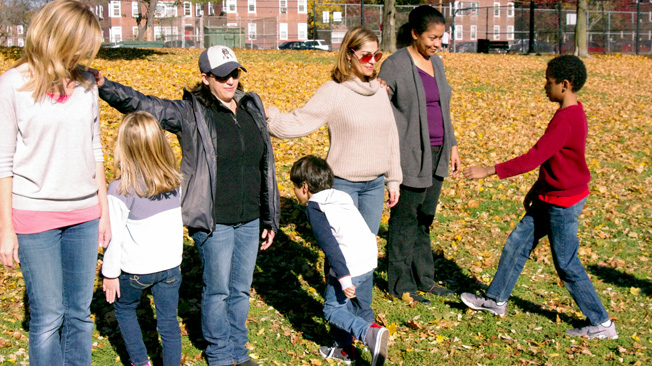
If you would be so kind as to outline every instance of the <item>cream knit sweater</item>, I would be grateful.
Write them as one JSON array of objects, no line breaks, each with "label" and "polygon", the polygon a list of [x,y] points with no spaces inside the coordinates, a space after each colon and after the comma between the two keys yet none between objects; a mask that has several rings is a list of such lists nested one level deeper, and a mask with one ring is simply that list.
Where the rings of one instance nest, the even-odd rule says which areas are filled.
[{"label": "cream knit sweater", "polygon": [[398,190],[402,179],[398,135],[393,113],[386,90],[375,80],[364,82],[357,78],[340,83],[328,80],[304,106],[289,113],[281,113],[275,108],[269,108],[267,119],[269,131],[273,136],[285,139],[306,136],[328,123],[331,147],[326,159],[337,177],[356,182],[370,181],[384,174],[388,190]]}]

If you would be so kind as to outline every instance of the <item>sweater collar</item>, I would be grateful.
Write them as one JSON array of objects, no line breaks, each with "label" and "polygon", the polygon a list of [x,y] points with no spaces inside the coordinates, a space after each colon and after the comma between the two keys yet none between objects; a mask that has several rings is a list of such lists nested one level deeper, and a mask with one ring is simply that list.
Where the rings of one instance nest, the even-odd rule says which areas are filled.
[{"label": "sweater collar", "polygon": [[358,94],[365,96],[370,96],[376,94],[380,86],[380,85],[377,79],[372,80],[368,82],[365,82],[356,77],[352,79],[340,83]]}]

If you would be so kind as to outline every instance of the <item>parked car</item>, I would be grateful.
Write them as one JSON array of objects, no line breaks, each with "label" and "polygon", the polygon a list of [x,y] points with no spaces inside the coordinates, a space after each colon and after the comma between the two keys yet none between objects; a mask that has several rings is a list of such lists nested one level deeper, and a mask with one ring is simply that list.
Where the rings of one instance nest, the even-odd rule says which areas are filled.
[{"label": "parked car", "polygon": [[314,49],[318,49],[327,51],[329,50],[329,46],[326,42],[325,40],[307,40],[309,41],[305,41],[305,43]]},{"label": "parked car", "polygon": [[168,41],[164,42],[163,47],[168,48],[195,48],[195,42],[192,40],[171,40],[173,41]]},{"label": "parked car", "polygon": [[305,50],[314,49],[305,42],[301,41],[287,41],[289,42],[285,42],[280,45],[279,44],[279,49],[284,49],[301,50]]},{"label": "parked car", "polygon": [[600,43],[596,42],[588,42],[587,47],[588,52],[591,53],[605,53],[605,49],[604,48]]},{"label": "parked car", "polygon": [[[524,53],[529,51],[529,39],[518,39],[520,40],[510,41],[510,45],[509,52]],[[536,40],[534,42],[534,52],[539,53],[554,53],[557,47],[555,43],[549,43]]]},{"label": "parked car", "polygon": [[455,42],[455,48],[454,52],[459,53],[475,53],[476,51],[477,46],[477,42]]}]

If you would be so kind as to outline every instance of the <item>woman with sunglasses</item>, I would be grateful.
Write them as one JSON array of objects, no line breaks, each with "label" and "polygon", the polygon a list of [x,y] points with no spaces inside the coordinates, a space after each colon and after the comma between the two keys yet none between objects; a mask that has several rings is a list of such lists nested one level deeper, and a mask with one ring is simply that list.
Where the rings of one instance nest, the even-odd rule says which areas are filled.
[{"label": "woman with sunglasses", "polygon": [[250,290],[260,238],[262,239],[261,251],[270,246],[279,227],[280,211],[280,198],[275,177],[274,158],[261,100],[255,93],[242,93],[239,82],[242,67],[231,49],[223,46],[213,46],[203,51],[199,58],[201,82],[189,91],[184,91],[183,100],[167,100],[141,94],[133,89],[105,79],[98,72],[97,77],[101,98],[124,114],[141,110],[154,114],[164,129],[176,134],[180,142],[182,153],[181,172],[183,176],[181,201],[183,220],[199,251],[203,266],[203,288],[201,308],[202,333],[208,344],[205,354],[209,365],[258,365],[248,357],[246,320],[248,315]]},{"label": "woman with sunglasses", "polygon": [[402,27],[400,32],[407,47],[400,49],[385,60],[379,74],[389,87],[397,125],[399,132],[403,182],[400,187],[401,202],[392,208],[390,214],[387,250],[388,254],[388,289],[391,296],[400,297],[407,292],[417,301],[426,304],[431,302],[418,294],[417,290],[436,295],[447,296],[453,293],[434,282],[434,265],[430,237],[430,227],[433,222],[444,177],[448,176],[449,159],[453,175],[458,172],[461,164],[450,115],[451,88],[447,82],[442,61],[435,53],[440,46],[445,27],[445,20],[442,14],[431,6],[420,6],[410,11],[408,23]]},{"label": "woman with sunglasses", "polygon": [[386,89],[378,82],[376,66],[382,55],[378,48],[378,38],[373,32],[363,27],[349,29],[344,38],[332,74],[332,80],[325,83],[305,105],[288,113],[281,113],[274,106],[267,110],[269,131],[273,136],[286,139],[306,136],[328,123],[330,139],[330,148],[326,159],[336,175],[333,188],[349,193],[373,234],[378,234],[383,208],[385,183],[389,192],[388,207],[394,206],[399,201],[399,186],[402,181],[397,130]]}]

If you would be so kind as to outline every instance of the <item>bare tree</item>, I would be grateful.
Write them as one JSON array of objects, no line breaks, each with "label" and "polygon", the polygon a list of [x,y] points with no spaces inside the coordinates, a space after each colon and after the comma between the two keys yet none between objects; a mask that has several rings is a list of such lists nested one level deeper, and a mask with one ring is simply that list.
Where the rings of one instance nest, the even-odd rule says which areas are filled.
[{"label": "bare tree", "polygon": [[153,33],[155,17],[156,7],[159,0],[141,0],[138,5],[143,4],[145,5],[145,16],[143,19],[143,14],[140,12],[136,20],[138,27],[138,41],[144,41],[142,40],[153,41],[154,39],[154,31]]},{"label": "bare tree", "polygon": [[25,30],[34,12],[34,10],[39,8],[43,5],[43,1],[17,0],[0,0],[0,44],[5,44],[6,40],[11,33],[7,31],[15,28],[13,27],[17,25],[22,25]]},{"label": "bare tree", "polygon": [[386,0],[384,4],[383,10],[382,33],[381,50],[385,52],[396,52],[396,26],[395,22],[396,8],[396,0]]},{"label": "bare tree", "polygon": [[587,0],[577,0],[577,16],[575,28],[575,48],[574,55],[581,57],[589,57],[587,39],[587,20],[588,4]]}]

